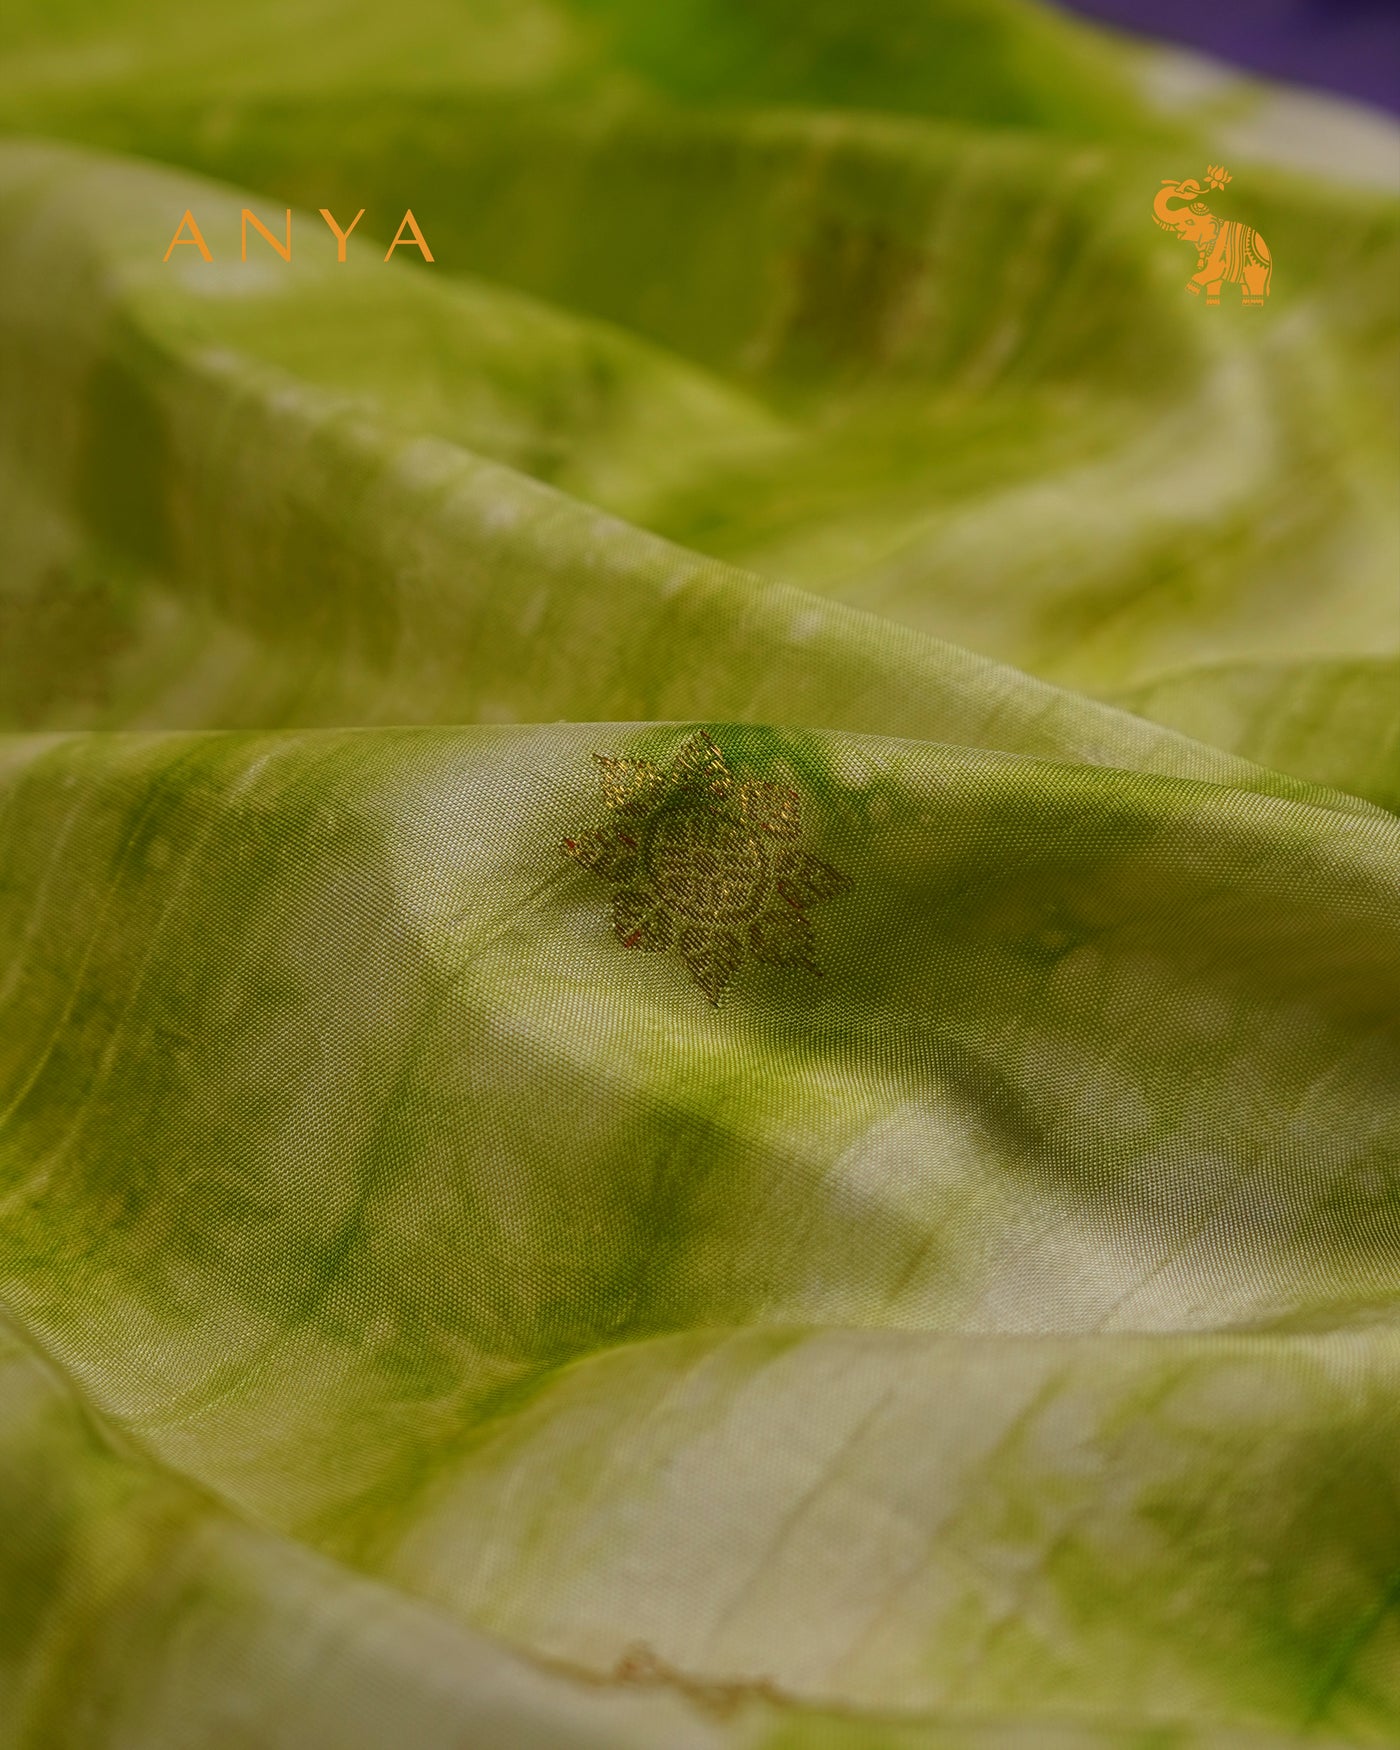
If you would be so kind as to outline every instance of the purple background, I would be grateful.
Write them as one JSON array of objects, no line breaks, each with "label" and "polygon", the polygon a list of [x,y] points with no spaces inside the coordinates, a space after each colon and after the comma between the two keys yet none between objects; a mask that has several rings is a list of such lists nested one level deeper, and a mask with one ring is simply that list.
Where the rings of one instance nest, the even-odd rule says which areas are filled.
[{"label": "purple background", "polygon": [[1295,83],[1338,91],[1400,113],[1400,0],[1058,0],[1069,9],[1158,38],[1201,49],[1234,64]]}]

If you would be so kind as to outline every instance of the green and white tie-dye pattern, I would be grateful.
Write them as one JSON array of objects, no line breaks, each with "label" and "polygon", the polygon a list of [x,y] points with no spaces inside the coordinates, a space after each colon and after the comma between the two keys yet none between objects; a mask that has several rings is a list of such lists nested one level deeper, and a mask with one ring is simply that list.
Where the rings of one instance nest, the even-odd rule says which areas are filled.
[{"label": "green and white tie-dye pattern", "polygon": [[[0,1750],[545,1750],[1092,1750],[1393,1744],[1400,1735],[1400,351],[1400,210],[1386,125],[1176,63],[1020,1],[405,0],[402,6],[13,0],[0,34]],[[1149,209],[1160,180],[1226,158],[1277,268],[1264,310],[1201,309]],[[651,780],[726,787],[727,821],[772,838],[757,938],[734,896],[740,833],[692,836],[680,910],[619,925],[661,803]],[[699,976],[679,942],[721,882],[743,952]],[[277,221],[291,202],[294,256],[238,245],[242,207]],[[436,257],[384,250],[411,205]],[[318,208],[361,219],[341,265]],[[213,251],[163,250],[189,207]]]}]

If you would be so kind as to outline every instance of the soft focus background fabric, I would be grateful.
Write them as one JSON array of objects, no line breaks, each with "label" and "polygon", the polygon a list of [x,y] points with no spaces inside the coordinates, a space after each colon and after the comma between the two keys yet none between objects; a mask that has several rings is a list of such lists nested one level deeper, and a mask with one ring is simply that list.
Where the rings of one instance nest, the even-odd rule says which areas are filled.
[{"label": "soft focus background fabric", "polygon": [[1285,79],[1332,90],[1396,111],[1400,109],[1400,11],[1391,0],[1231,0],[1224,6],[1217,0],[1065,0],[1073,10],[1121,28],[1204,50],[1232,63]]},{"label": "soft focus background fabric", "polygon": [[[1380,114],[1268,85],[1019,0],[249,0],[10,0],[0,18],[0,1739],[2,1750],[337,1750],[558,1746],[870,1750],[1395,1744],[1400,1727],[1400,138]],[[1194,250],[1152,223],[1161,180],[1232,171],[1214,206],[1265,235],[1276,271],[1264,308],[1187,297]],[[705,936],[714,993],[686,959],[687,920],[782,870],[805,965]],[[634,806],[713,746],[728,825]],[[294,245],[290,263],[239,227],[245,205]],[[410,207],[434,252],[385,251]],[[188,207],[214,255],[167,246]],[[622,924],[634,880],[672,907]],[[342,265],[319,207],[356,228]]]}]

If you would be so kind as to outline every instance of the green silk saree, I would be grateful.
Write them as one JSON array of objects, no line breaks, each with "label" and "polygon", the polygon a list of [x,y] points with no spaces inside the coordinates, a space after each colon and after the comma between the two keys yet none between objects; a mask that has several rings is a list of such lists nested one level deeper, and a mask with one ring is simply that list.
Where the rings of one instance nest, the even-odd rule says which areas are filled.
[{"label": "green silk saree", "polygon": [[[1003,1750],[1395,1744],[1400,1738],[1400,203],[1391,125],[1012,0],[409,0],[375,3],[10,0],[0,29],[0,1750],[611,1750]],[[1187,295],[1193,248],[1152,222],[1158,189],[1227,165],[1233,180],[1199,202],[1265,237],[1276,273],[1263,307]]]}]

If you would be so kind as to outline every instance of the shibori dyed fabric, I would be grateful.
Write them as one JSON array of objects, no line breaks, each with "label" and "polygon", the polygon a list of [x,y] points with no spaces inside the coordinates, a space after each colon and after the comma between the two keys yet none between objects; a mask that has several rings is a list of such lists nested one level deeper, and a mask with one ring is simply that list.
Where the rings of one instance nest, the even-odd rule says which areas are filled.
[{"label": "shibori dyed fabric", "polygon": [[[828,1750],[1387,1745],[1400,1738],[1400,805],[1395,131],[1366,114],[1257,84],[1012,0],[407,0],[397,6],[10,0],[0,28],[0,1750],[462,1750],[462,1746]],[[1265,238],[1275,272],[1262,306],[1188,296],[1193,251],[1152,222],[1157,189],[1229,166],[1211,210]],[[410,210],[428,246],[385,255]],[[167,249],[188,210],[208,246]]]}]

